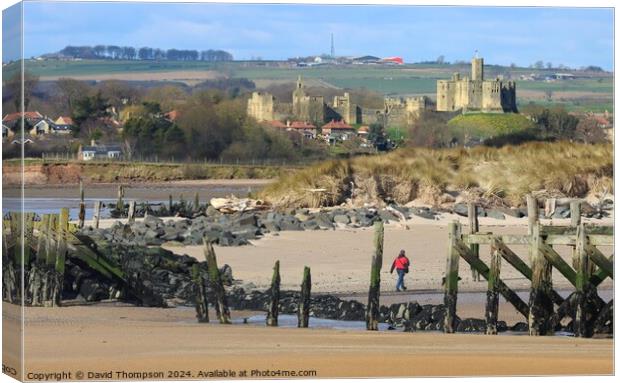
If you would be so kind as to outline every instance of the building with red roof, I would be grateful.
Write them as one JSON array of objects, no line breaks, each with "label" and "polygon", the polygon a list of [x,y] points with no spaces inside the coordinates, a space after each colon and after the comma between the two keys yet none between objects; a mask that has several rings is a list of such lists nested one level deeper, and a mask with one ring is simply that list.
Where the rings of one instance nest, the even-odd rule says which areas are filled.
[{"label": "building with red roof", "polygon": [[326,134],[328,135],[335,132],[342,133],[354,133],[355,129],[341,120],[337,121],[333,120],[321,127],[322,134]]}]

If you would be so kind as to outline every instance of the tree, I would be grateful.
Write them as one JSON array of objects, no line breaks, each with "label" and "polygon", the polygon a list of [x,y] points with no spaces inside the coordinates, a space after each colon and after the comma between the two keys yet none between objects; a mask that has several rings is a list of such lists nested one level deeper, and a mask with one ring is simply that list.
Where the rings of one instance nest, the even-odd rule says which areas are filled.
[{"label": "tree", "polygon": [[575,131],[575,139],[583,142],[589,144],[606,142],[608,139],[607,135],[604,129],[602,129],[594,118],[582,117],[584,118],[580,118]]},{"label": "tree", "polygon": [[420,115],[409,128],[409,138],[407,143],[409,146],[420,147],[428,147],[437,148],[447,146],[453,138],[453,136],[447,123],[448,119],[452,116],[447,116],[441,113],[437,113],[432,111],[423,111]]},{"label": "tree", "polygon": [[441,55],[437,57],[436,62],[436,63],[442,65],[440,64],[444,64],[445,58],[443,55]]},{"label": "tree", "polygon": [[541,60],[534,62],[534,68],[539,69],[544,69],[544,62]]},{"label": "tree", "polygon": [[[21,111],[22,89],[22,73],[21,70],[17,72],[6,81],[3,86],[3,91],[7,93],[7,96],[3,95],[3,103],[4,101],[4,97],[10,98],[13,102],[16,111]],[[23,110],[27,112],[35,89],[39,82],[39,78],[26,70],[23,74]]]},{"label": "tree", "polygon": [[90,89],[88,85],[84,82],[70,78],[61,78],[57,80],[56,84],[59,90],[59,95],[61,100],[64,104],[68,106],[69,111],[72,111],[76,100],[82,97],[88,93]]},{"label": "tree", "polygon": [[384,151],[388,149],[388,142],[383,125],[378,123],[374,123],[369,126],[369,132],[367,137],[368,141],[372,143],[375,148],[380,151]]}]

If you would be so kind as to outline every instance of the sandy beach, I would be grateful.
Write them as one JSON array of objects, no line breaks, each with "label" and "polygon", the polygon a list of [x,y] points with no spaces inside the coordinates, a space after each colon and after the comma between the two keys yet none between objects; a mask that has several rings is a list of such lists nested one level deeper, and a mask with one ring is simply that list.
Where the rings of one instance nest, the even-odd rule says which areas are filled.
[{"label": "sandy beach", "polygon": [[[193,311],[188,309],[164,309],[150,308],[90,306],[57,308],[27,308],[25,339],[26,372],[32,378],[50,372],[71,372],[73,380],[78,371],[102,373],[122,371],[127,372],[162,372],[166,378],[170,371],[184,371],[188,378],[202,378],[199,373],[217,370],[248,371],[292,371],[313,377],[416,376],[447,376],[470,375],[480,376],[525,375],[612,374],[613,370],[613,341],[609,339],[579,339],[568,337],[489,336],[479,335],[427,333],[375,332],[347,330],[281,328],[268,328],[261,325],[242,325],[197,324],[193,319]],[[3,304],[4,333],[15,333],[16,306]],[[5,363],[17,363],[13,356],[5,354]]]},{"label": "sandy beach", "polygon": [[[257,313],[233,311],[234,325],[200,324],[196,322],[193,308],[147,308],[105,303],[95,305],[57,308],[25,308],[25,341],[26,373],[37,374],[64,371],[75,375],[78,371],[105,374],[92,376],[105,379],[118,371],[162,373],[164,379],[213,378],[213,370],[255,373],[254,378],[280,378],[285,376],[259,374],[276,371],[299,374],[313,374],[304,377],[460,376],[613,374],[613,339],[578,339],[567,336],[535,337],[506,333],[495,337],[476,334],[444,334],[436,332],[403,333],[399,331],[368,332],[361,329],[266,327],[261,323],[245,324],[238,321]],[[264,290],[269,284],[273,262],[281,261],[282,289],[299,289],[304,264],[312,268],[313,292],[333,293],[344,298],[366,302],[372,246],[372,228],[319,231],[283,232],[272,234],[241,247],[216,247],[219,265],[229,264],[240,284]],[[444,213],[438,220],[432,221],[416,217],[404,223],[389,223],[385,230],[385,253],[382,272],[381,304],[389,304],[416,300],[420,303],[442,303],[440,280],[445,269],[447,223],[455,219],[466,222],[466,218]],[[457,316],[483,318],[486,283],[472,280],[468,264],[461,260]],[[401,248],[406,250],[413,264],[406,281],[409,291],[394,293],[395,276],[388,273],[393,258]],[[480,221],[482,232],[519,234],[527,231],[526,219],[509,218],[502,220],[483,217]],[[18,339],[16,307],[5,303],[3,313],[6,351],[7,344]],[[512,288],[527,296],[529,281],[507,266],[502,268],[502,279]],[[501,298],[499,317],[510,325],[526,319]],[[188,254],[203,261],[202,246],[175,246],[171,244],[163,246],[177,254]],[[554,287],[565,295],[573,290],[569,282],[554,272]],[[613,283],[607,279],[599,289],[606,300],[611,298]],[[570,263],[571,255],[569,247],[557,246],[556,250]],[[527,249],[522,246],[510,246],[522,259],[527,260]],[[5,352],[5,363],[19,365],[15,355]],[[485,262],[489,262],[489,248],[482,245],[480,255]],[[612,219],[596,220],[598,224],[613,225]],[[115,220],[102,220],[101,226],[110,226]],[[567,225],[567,220],[553,220],[552,224]],[[613,251],[612,247],[601,249],[607,256]]]}]

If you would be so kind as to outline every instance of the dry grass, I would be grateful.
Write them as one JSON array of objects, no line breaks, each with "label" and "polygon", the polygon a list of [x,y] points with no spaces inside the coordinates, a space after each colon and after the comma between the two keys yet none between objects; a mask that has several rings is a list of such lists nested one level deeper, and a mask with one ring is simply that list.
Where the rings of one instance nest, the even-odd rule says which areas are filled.
[{"label": "dry grass", "polygon": [[307,207],[318,206],[317,198],[308,190],[322,188],[327,190],[321,205],[328,206],[339,204],[351,198],[354,204],[387,202],[392,201],[403,204],[416,199],[426,203],[437,205],[443,203],[446,190],[462,191],[473,188],[479,189],[487,197],[511,205],[520,205],[526,193],[543,190],[558,195],[570,197],[585,197],[589,192],[613,191],[613,149],[611,144],[591,145],[563,142],[551,143],[531,143],[500,148],[479,147],[471,149],[403,149],[383,155],[327,162],[283,177],[263,191],[262,197],[279,207]]}]

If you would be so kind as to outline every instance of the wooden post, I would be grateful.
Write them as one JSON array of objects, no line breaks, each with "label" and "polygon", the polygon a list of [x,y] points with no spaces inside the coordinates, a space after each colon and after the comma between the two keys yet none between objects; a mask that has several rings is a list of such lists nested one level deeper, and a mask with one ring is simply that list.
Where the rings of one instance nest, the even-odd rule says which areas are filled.
[{"label": "wooden post", "polygon": [[204,278],[200,269],[199,264],[195,263],[192,267],[191,271],[193,281],[196,287],[196,299],[195,303],[196,307],[196,316],[199,323],[209,323],[208,304],[207,295]]},{"label": "wooden post", "polygon": [[194,212],[196,212],[200,211],[200,205],[199,194],[200,193],[196,192],[194,198]]},{"label": "wooden post", "polygon": [[121,185],[118,186],[117,199],[117,203],[116,210],[120,212],[118,213],[122,213],[124,209],[124,204],[123,200],[124,194],[123,186]]},{"label": "wooden post", "polygon": [[303,328],[307,328],[309,324],[309,317],[311,297],[311,271],[309,267],[305,266],[303,276],[301,287],[301,292],[300,299],[298,307],[298,327]]},{"label": "wooden post", "polygon": [[23,263],[26,268],[30,265],[31,249],[31,245],[33,241],[34,217],[34,213],[24,213],[24,232],[23,234],[24,238],[24,242],[23,257],[24,263]]},{"label": "wooden post", "polygon": [[444,333],[454,333],[456,329],[456,309],[458,290],[459,253],[457,250],[457,241],[461,235],[461,226],[457,220],[448,225],[448,240],[449,244],[445,278],[445,285],[444,302],[446,313],[444,320]]},{"label": "wooden post", "polygon": [[53,231],[57,230],[58,226],[58,220],[59,216],[56,214],[51,214],[47,230],[48,234],[46,237],[45,245],[46,263],[49,266],[53,268],[55,264],[56,254],[56,241],[52,233]]},{"label": "wooden post", "polygon": [[501,265],[501,260],[502,256],[496,239],[491,247],[491,260],[488,277],[488,282],[487,299],[485,312],[486,328],[486,335],[497,335],[497,326],[499,303],[499,285]]},{"label": "wooden post", "polygon": [[51,296],[52,306],[61,306],[62,294],[64,282],[65,260],[67,249],[67,237],[69,226],[69,208],[62,208],[61,210],[57,233],[57,247],[55,263],[55,271],[53,287]]},{"label": "wooden post", "polygon": [[571,224],[572,227],[577,227],[580,225],[581,221],[581,201],[577,200],[575,200],[570,202],[570,206]]},{"label": "wooden post", "polygon": [[231,324],[230,313],[226,298],[225,291],[218,267],[215,252],[212,243],[206,238],[203,239],[205,248],[204,250],[207,264],[208,274],[210,283],[215,295],[216,300],[215,305],[216,314],[221,324]]},{"label": "wooden post", "polygon": [[528,217],[528,235],[532,235],[533,231],[533,227],[535,226],[539,219],[538,201],[531,194],[527,194],[526,198]]},{"label": "wooden post", "polygon": [[93,216],[94,224],[94,228],[98,229],[99,227],[100,215],[101,205],[101,201],[95,201],[94,206]]},{"label": "wooden post", "polygon": [[577,257],[576,262],[576,307],[575,316],[573,324],[573,329],[575,337],[592,337],[592,330],[587,326],[587,303],[592,287],[589,281],[591,275],[590,270],[588,254],[586,250],[586,242],[587,240],[583,224],[581,224],[577,227],[576,250],[575,252]]},{"label": "wooden post", "polygon": [[379,316],[380,274],[382,265],[383,253],[384,231],[384,226],[382,221],[377,221],[374,225],[374,253],[372,258],[370,278],[370,283],[366,316],[366,324],[367,330],[376,331],[378,330]]},{"label": "wooden post", "polygon": [[46,253],[46,246],[45,242],[49,231],[49,227],[48,227],[50,219],[50,214],[43,214],[41,220],[39,227],[38,233],[37,248],[37,263],[44,264],[47,258]]},{"label": "wooden post", "polygon": [[84,194],[84,190],[82,181],[81,179],[79,183],[80,195],[80,202],[78,218],[78,226],[80,229],[84,227],[85,215],[85,207]]},{"label": "wooden post", "polygon": [[274,265],[271,285],[270,294],[271,296],[267,314],[266,321],[267,326],[277,326],[278,324],[279,303],[280,297],[280,284],[281,280],[280,275],[280,264],[278,259]]},{"label": "wooden post", "polygon": [[[479,224],[477,210],[477,205],[470,202],[468,206],[469,234],[476,234],[479,230]],[[472,253],[479,257],[479,244],[471,244],[470,247]],[[472,279],[475,281],[480,281],[480,275],[472,266],[471,270],[472,274]]]},{"label": "wooden post", "polygon": [[135,209],[136,205],[134,200],[132,200],[129,202],[128,215],[128,223],[132,223],[135,222]]},{"label": "wooden post", "polygon": [[171,194],[169,194],[169,212],[170,216],[174,215],[173,210],[173,198]]},{"label": "wooden post", "polygon": [[540,236],[540,224],[537,222],[533,229],[530,239],[530,257],[532,265],[532,274],[531,287],[529,301],[529,313],[528,318],[529,334],[534,336],[541,335],[548,335],[552,334],[554,330],[552,327],[553,304],[550,291],[552,289],[551,280],[551,265],[540,250],[542,240]]}]

